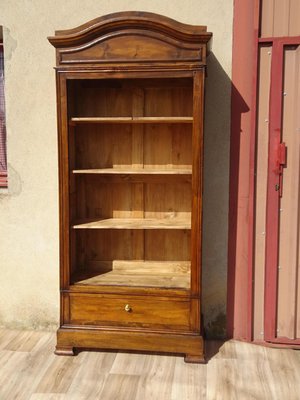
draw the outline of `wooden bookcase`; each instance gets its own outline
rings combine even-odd
[[[57,80],[60,204],[61,322],[57,338],[56,354],[72,354],[77,347],[127,349],[184,353],[186,361],[203,361],[203,344],[200,319],[201,287],[201,247],[203,103],[206,50],[211,34],[206,32],[206,27],[185,25],[152,13],[124,12],[99,18],[72,30],[56,32],[49,40],[57,49]]]

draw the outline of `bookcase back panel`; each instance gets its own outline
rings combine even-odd
[[[143,116],[192,116],[193,109],[192,105],[193,103],[192,80],[186,79],[147,79],[123,80],[119,79],[111,80],[73,80],[68,83],[68,92],[73,95],[69,97],[68,109],[70,117],[76,116],[81,117],[122,117],[138,115]]]
[[[74,147],[71,151],[74,155],[74,165],[71,167],[75,169],[120,168],[126,169],[136,167],[159,169],[164,168],[172,168],[177,169],[191,167],[192,162],[191,158],[192,150],[192,127],[187,124],[151,124],[143,126],[134,126],[131,124],[122,124],[120,130],[120,125],[116,124],[85,124],[87,125],[77,126],[74,130],[70,131],[71,140],[69,145]]]
[[[171,230],[167,231],[159,230],[154,231],[145,231],[145,246],[144,251],[146,260],[154,260],[158,261],[162,260],[167,261],[183,261],[190,260],[190,245],[191,234],[190,230]]]
[[[132,115],[132,91],[123,88],[119,85],[115,85],[115,87],[107,87],[107,82],[103,82],[104,87],[95,85],[95,81],[73,81],[73,86],[68,87],[70,91],[74,91],[74,95],[69,101],[68,107],[69,109],[69,117],[73,116],[88,117],[92,116],[115,117],[123,117]]]
[[[122,230],[95,231],[76,231],[76,237],[73,243],[74,248],[72,263],[74,267],[71,273],[71,280],[72,284],[93,285],[143,286],[154,287],[179,288],[189,289],[190,285],[190,254],[191,238],[189,230],[169,231],[150,231]]]
[[[191,167],[192,163],[192,126],[182,124],[174,125],[168,124],[164,125],[155,124],[151,125],[144,126],[144,152],[143,163],[145,168],[151,168],[158,169],[163,167],[176,169],[180,168]]]
[[[110,125],[100,124],[102,125],[91,125],[77,126],[73,134],[75,141],[75,163],[74,168],[107,168],[122,167],[127,168],[132,166],[132,126],[128,124],[122,125],[122,129],[117,125],[112,124]]]
[[[118,182],[114,183],[108,182],[103,182],[96,176],[90,175],[77,177],[76,182],[76,195],[73,201],[76,201],[76,214],[75,219],[79,220],[93,218],[167,218],[171,219],[176,218],[191,218],[191,186],[189,182],[181,182],[147,183]]]
[[[193,108],[192,87],[159,87],[155,88],[145,88],[144,93],[144,116],[192,116]]]
[[[165,261],[190,261],[190,230],[184,230],[110,230],[83,230],[76,232],[76,245],[77,251],[76,260],[83,267],[97,261],[130,260]]]
[[[145,184],[144,187],[144,217],[147,218],[191,218],[191,185],[187,183],[179,183],[167,183]]]

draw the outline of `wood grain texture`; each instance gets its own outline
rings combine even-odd
[[[179,272],[182,268],[182,263],[187,262],[186,266],[190,264],[190,231],[177,229],[173,230],[143,230],[95,229],[77,229],[76,232],[77,243],[76,264],[79,271],[91,271],[107,272],[114,269],[121,270],[121,265],[127,267],[129,274],[133,269],[142,271],[140,267],[145,268],[144,273],[152,271],[153,275],[160,272],[171,272]],[[143,232],[143,240],[139,243],[135,240],[138,232]]]
[[[132,169],[136,163],[134,159],[134,148],[133,143],[135,126],[125,124],[121,127],[115,124],[93,125],[79,125],[75,129],[75,152],[76,156],[75,161],[75,169],[98,169],[109,168]],[[143,145],[143,163],[142,167],[146,169],[191,169],[191,155],[192,151],[191,126],[186,124],[182,125],[177,124],[173,126],[169,124],[150,124],[144,126]]]
[[[200,323],[201,229],[202,186],[201,181],[203,122],[204,68],[206,61],[207,44],[212,35],[202,26],[189,26],[155,14],[139,12],[127,12],[105,16],[72,30],[57,32],[56,37],[48,39],[56,47],[59,147],[60,195],[61,307],[61,327],[58,332],[56,354],[72,354],[74,347],[84,347],[174,352],[184,354],[187,362],[203,361],[203,342]],[[104,388],[104,397],[118,397],[118,390]],[[121,377],[121,386],[127,387],[131,397],[130,386],[135,380]]]
[[[83,351],[73,358],[57,357],[52,353],[55,342],[55,334],[50,332],[28,332],[5,330],[1,329],[0,334],[0,357],[2,365],[0,372],[0,399],[37,400],[85,400],[89,399],[122,400],[149,400],[229,400],[236,399],[279,400],[283,399],[298,400],[300,389],[300,352],[290,349],[274,349],[241,342],[229,341],[222,345],[218,342],[207,342],[207,353],[211,354],[207,365],[186,364],[181,357],[172,355],[144,354],[104,351],[91,352]],[[25,351],[20,348],[24,337],[27,337],[32,346]],[[8,337],[14,350],[5,349]]]
[[[206,26],[195,26],[182,23],[168,17],[153,13],[137,11],[130,11],[126,12],[119,12],[110,14],[96,18],[84,24],[72,29],[56,31],[56,36],[48,38],[53,45],[57,45],[63,42],[67,42],[70,46],[71,41],[77,39],[77,43],[83,40],[87,40],[86,37],[99,36],[99,32],[113,29],[115,25],[123,26],[126,25],[133,27],[142,26],[147,30],[156,27],[164,32],[168,32],[173,34],[177,31],[177,36],[185,36],[190,35],[196,43],[203,40],[201,34],[206,32]],[[212,36],[209,32],[207,35]]]
[[[203,71],[195,72],[194,83],[194,100],[193,104],[194,120],[192,140],[193,150],[193,162],[192,166],[193,170],[192,181],[192,223],[191,232],[192,236],[191,241],[191,256],[192,264],[191,266],[193,279],[192,280],[192,293],[199,295],[201,288],[201,268],[202,246],[202,182],[203,136],[204,100],[204,75]],[[194,321],[195,325],[199,325],[199,321]],[[198,317],[200,319],[200,313]]]
[[[159,273],[154,277],[152,272],[147,274],[143,272],[132,274],[128,274],[126,270],[124,273],[118,273],[114,271],[99,274],[91,273],[91,272],[80,274],[76,274],[73,278],[73,284],[80,285],[100,286],[105,285],[109,286],[140,287],[170,288],[187,289],[190,287],[190,275],[185,274]]]
[[[143,296],[122,296],[112,295],[70,294],[70,323],[77,326],[88,325],[103,326],[138,327],[143,328],[187,331],[189,328],[189,309],[190,305],[188,299],[156,298],[146,298]],[[104,342],[102,346],[106,347]]]
[[[143,326],[131,326],[121,328],[120,326],[112,327],[114,326],[106,327],[105,329],[90,325],[86,326],[78,325],[69,326],[65,325],[58,329],[57,334],[57,349],[72,345],[75,348],[88,348],[130,350],[185,354],[186,355],[192,354],[194,356],[198,355],[199,359],[203,359],[203,338],[197,333],[193,334],[185,331],[182,326],[178,329],[176,325],[167,327],[163,332],[163,325],[158,325],[157,328],[143,329]]]
[[[96,19],[74,29],[56,32],[56,36],[47,38],[57,49],[57,64],[73,66],[88,65],[96,65],[100,68],[108,65],[117,64],[119,68],[137,66],[141,69],[147,65],[160,66],[168,66],[181,65],[184,69],[203,65],[206,61],[206,46],[212,35],[206,31],[206,26],[194,26],[180,23],[171,19],[157,14],[144,12],[124,12],[109,15]]]
[[[181,288],[188,289],[190,286],[190,262],[166,262],[136,261],[126,261],[116,260],[112,262],[101,262],[93,263],[94,269],[97,265],[97,270],[91,270],[90,264],[86,271],[75,273],[72,279],[72,283],[78,285],[94,285],[92,286],[105,285],[150,287],[165,288]]]
[[[162,169],[140,168],[104,168],[102,169],[80,169],[71,171],[75,174],[113,174],[123,174],[130,175],[134,174],[141,175],[148,175],[146,174],[153,175],[188,175],[192,174],[192,170],[188,168],[176,168],[178,169],[172,168],[166,169],[160,168]]]
[[[142,124],[165,123],[193,123],[193,117],[143,117],[145,116],[137,117],[131,117],[72,117],[69,124],[98,123],[104,123],[109,124],[107,123],[116,124],[121,123]]]
[[[151,218],[127,218],[109,218],[111,219],[106,219],[88,222],[76,223],[73,226],[74,229],[135,229],[190,229],[191,227],[189,219],[177,218],[163,218],[159,219]]]

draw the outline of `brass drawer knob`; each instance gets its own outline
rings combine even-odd
[[[128,304],[126,304],[124,309],[125,309],[126,312],[131,312],[132,310],[130,305]]]

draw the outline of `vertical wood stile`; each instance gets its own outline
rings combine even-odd
[[[193,124],[192,141],[193,154],[192,167],[192,212],[191,235],[191,296],[200,296],[201,268],[201,259],[202,229],[199,227],[202,227],[202,175],[201,170],[203,154],[203,115],[204,101],[203,94],[204,70],[194,72],[193,97],[193,116],[194,120]],[[191,325],[195,330],[200,324],[200,313],[194,313],[194,317],[191,321]]]
[[[297,234],[298,238],[297,249],[296,279],[296,286],[297,284],[296,291],[296,317],[295,336],[298,340],[300,337],[300,212],[299,207],[300,207],[299,203],[300,199],[300,184],[299,182],[298,201],[298,221]],[[300,145],[299,141],[300,129],[300,111],[299,113],[300,107],[300,44],[295,52],[297,53],[296,60],[296,65],[297,63],[296,72],[297,80],[294,81],[298,83],[296,90],[294,110],[294,122],[295,132],[298,139],[299,146],[298,148],[300,154]],[[299,166],[299,177],[300,175],[300,164]]]
[[[254,290],[254,315],[253,334],[254,340],[263,340],[264,322],[264,282],[265,248],[266,226],[266,209],[268,157],[269,121],[269,100],[270,84],[271,50],[271,46],[265,47],[260,47],[259,68],[259,85],[258,89],[259,93],[257,127],[257,149],[256,172],[256,202],[255,225],[255,246],[254,261],[255,265],[254,275],[255,279]]]
[[[58,103],[58,114],[59,136],[58,140],[59,146],[59,183],[61,195],[60,200],[60,258],[63,265],[61,269],[60,288],[64,289],[68,288],[70,276],[70,272],[69,268],[70,262],[70,246],[69,242],[70,224],[70,212],[69,208],[70,204],[69,191],[69,152],[68,129],[68,119],[67,96],[66,78],[63,74],[59,74],[57,78],[58,94],[57,105]]]

